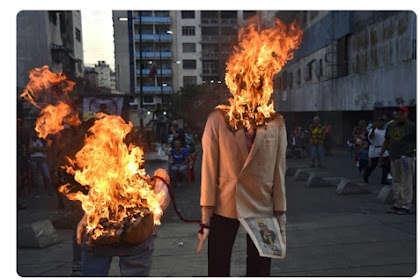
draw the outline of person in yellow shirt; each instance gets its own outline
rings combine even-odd
[[[319,116],[315,116],[313,119],[313,122],[309,127],[310,140],[309,138],[310,146],[310,156],[311,154],[312,163],[311,167],[316,167],[316,161],[318,161],[318,167],[322,167],[321,160],[323,152],[323,144],[325,136],[325,127],[321,125]]]

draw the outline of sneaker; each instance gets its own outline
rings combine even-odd
[[[409,214],[410,210],[405,208],[401,208],[400,210],[395,213],[397,214],[404,215]]]
[[[402,208],[394,206],[391,207],[391,208],[386,211],[389,213],[396,213],[401,210],[402,210]]]

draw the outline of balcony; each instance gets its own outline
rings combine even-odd
[[[202,55],[202,59],[218,60],[220,56],[220,53],[218,52],[203,52]]]
[[[141,18],[142,24],[170,24],[171,22],[171,17],[163,17],[155,16],[157,17],[149,16],[142,16]],[[138,18],[137,18],[133,20],[136,23],[140,23],[140,19]]]
[[[221,25],[226,25],[230,26],[235,25],[235,27],[238,23],[238,22],[237,18],[233,18],[229,19],[221,19]]]
[[[172,75],[172,69],[162,69],[162,75]],[[143,77],[148,75],[150,71],[150,69],[143,69],[142,72]],[[137,75],[140,75],[140,69],[137,69],[136,72]],[[157,69],[157,76],[160,76],[160,69]]]
[[[167,42],[172,40],[172,35],[168,34],[142,34],[141,37],[142,41],[156,41]],[[135,40],[138,41],[140,40],[140,34],[135,34]]]
[[[143,86],[143,93],[161,93],[161,87],[159,86]],[[172,93],[172,86],[163,86],[163,92],[166,93]],[[136,88],[136,92],[140,92],[140,86],[137,86]]]
[[[159,59],[161,56],[162,58],[163,59],[168,59],[172,58],[172,52],[165,52],[161,51],[163,52],[142,52],[142,59],[148,59],[152,58]],[[140,52],[138,51],[136,51],[136,58],[140,58]]]
[[[202,18],[201,21],[201,25],[204,26],[217,26],[218,24],[218,19],[216,18]]]
[[[202,35],[201,38],[201,42],[204,43],[213,43],[217,44],[219,41],[219,36],[217,35]]]

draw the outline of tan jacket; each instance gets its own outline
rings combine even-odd
[[[265,126],[259,127],[249,155],[247,149],[245,132],[242,128],[236,131],[232,130],[225,120],[223,114],[220,110],[215,110],[208,117],[202,140],[203,154],[201,190],[201,206],[214,206],[214,213],[229,218],[240,218],[252,216],[273,215],[273,211],[286,211],[285,185],[284,181],[285,171],[285,156],[287,144],[287,138],[285,126],[282,116],[277,116]]]

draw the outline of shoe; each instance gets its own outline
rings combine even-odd
[[[387,213],[396,213],[401,210],[402,210],[402,208],[394,206],[391,207],[391,208],[387,210]]]
[[[400,210],[396,212],[396,214],[403,215],[409,214],[410,210],[405,208],[401,208]]]

